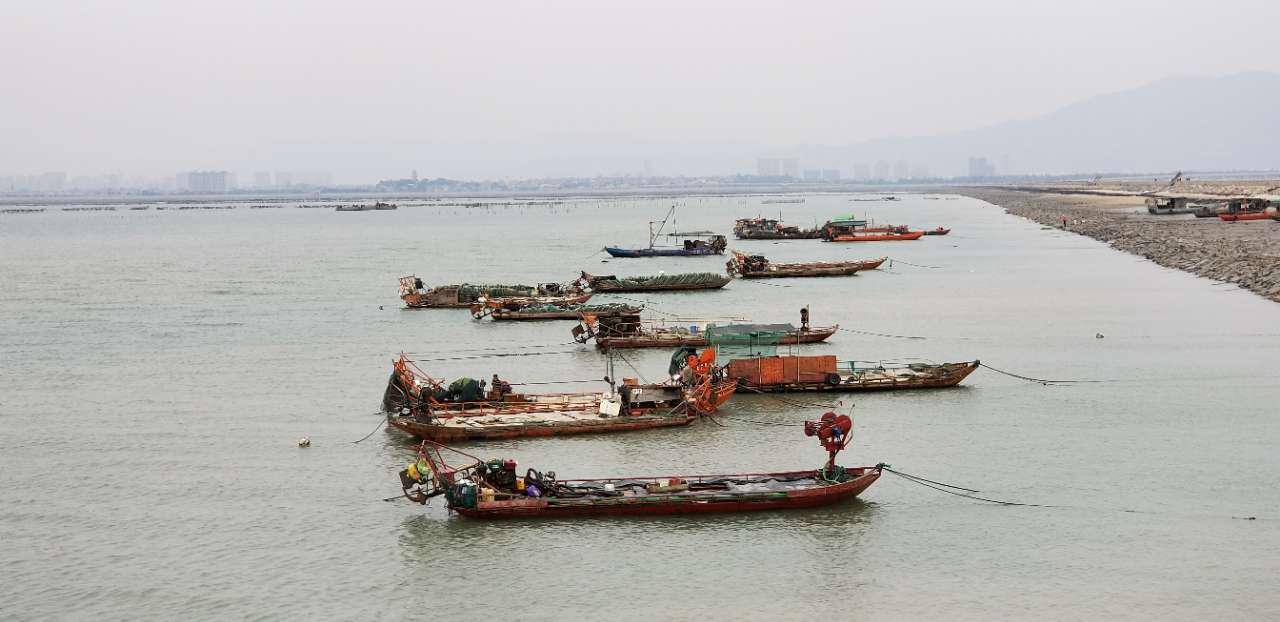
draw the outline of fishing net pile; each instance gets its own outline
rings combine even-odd
[[[479,298],[501,298],[538,296],[538,291],[536,287],[521,285],[499,285],[465,284],[458,287],[458,302],[476,302]]]
[[[717,273],[702,272],[696,273],[669,274],[651,276],[619,277],[598,282],[596,286],[600,288],[619,287],[658,286],[687,285],[710,283],[722,281],[724,277]]]
[[[612,303],[610,304],[576,305],[560,306],[552,304],[536,305],[524,307],[519,311],[533,313],[565,311],[594,314],[606,314],[626,312],[639,312],[641,308],[623,303]]]

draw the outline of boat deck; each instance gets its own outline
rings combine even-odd
[[[534,436],[553,436],[588,433],[615,432],[686,425],[696,418],[685,414],[654,414],[602,416],[594,408],[589,410],[505,413],[476,416],[423,418],[413,416],[387,415],[388,422],[393,426],[414,436],[438,441],[527,437]]]
[[[474,508],[453,508],[462,515],[477,518],[499,518],[647,514],[674,514],[753,511],[790,508],[816,507],[855,497],[878,479],[880,471],[876,466],[845,469],[839,476],[829,479],[817,470],[765,474],[652,477],[564,481],[562,491],[557,496],[534,497],[498,492],[488,499],[482,498]]]

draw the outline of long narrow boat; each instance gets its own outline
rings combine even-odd
[[[472,314],[475,319],[489,318],[496,321],[579,320],[583,314],[595,315],[596,317],[640,313],[644,308],[621,303],[605,304],[570,304],[564,305],[550,304],[522,305],[518,303],[512,303],[504,299],[473,303],[471,307]]]
[[[926,234],[922,231],[908,231],[903,233],[885,232],[851,232],[836,234],[824,239],[830,242],[856,242],[879,241],[896,241],[915,240],[919,239]]]
[[[948,228],[938,227],[934,229],[924,230],[923,234],[927,236],[940,236],[949,234],[951,230]]]
[[[676,247],[659,247],[651,245],[645,248],[626,248],[607,246],[603,249],[611,256],[617,258],[636,258],[674,256],[698,256],[723,254],[727,244],[726,238],[721,235],[711,235],[704,239],[685,239],[682,246]]]
[[[479,301],[498,298],[523,301],[526,305],[541,304],[580,304],[588,301],[592,295],[574,286],[555,283],[545,283],[534,286],[524,285],[497,285],[473,284],[447,285],[429,288],[415,275],[400,277],[399,293],[406,306],[412,308],[467,308]]]
[[[709,344],[705,328],[699,328],[697,323],[691,324],[695,329],[690,329],[688,324],[662,321],[642,320],[638,314],[609,317],[598,317],[584,316],[581,323],[571,331],[574,339],[582,344],[594,340],[598,349],[631,348],[648,348],[701,347]],[[815,327],[804,326],[797,328],[790,324],[730,324],[716,328],[720,330],[730,329],[744,333],[766,333],[778,335],[777,345],[788,345],[818,343],[826,340],[839,330],[839,326]]]
[[[893,226],[869,227],[866,220],[849,215],[838,217],[826,223],[822,228],[822,237],[824,241],[835,242],[892,241],[903,240],[917,240],[926,234],[922,231],[911,231],[907,226]]]
[[[1267,212],[1247,212],[1227,213],[1219,214],[1218,218],[1223,221],[1233,222],[1238,221],[1250,221],[1271,219],[1273,217]]]
[[[706,234],[692,235],[683,241],[683,245],[679,247],[659,247],[654,244],[660,235],[668,220],[672,218],[676,209],[674,204],[665,217],[660,221],[650,221],[648,246],[644,248],[625,248],[613,246],[607,246],[603,249],[614,258],[631,258],[673,256],[694,256],[723,254],[728,244],[724,235]],[[660,225],[655,231],[654,224]]]
[[[729,275],[748,279],[761,278],[810,277],[842,276],[853,275],[860,271],[874,269],[880,266],[887,258],[838,262],[774,263],[760,255],[749,256],[737,251],[733,251],[733,257],[725,264]]]
[[[823,231],[819,228],[803,229],[797,226],[788,226],[778,220],[762,218],[746,218],[736,220],[733,231],[736,238],[744,239],[816,239],[821,237]]]
[[[914,364],[892,365],[874,364],[858,368],[853,362],[845,368],[841,367],[833,355],[821,356],[777,356],[731,360],[725,368],[725,375],[738,381],[740,389],[751,393],[764,392],[795,392],[824,391],[843,392],[943,388],[956,386],[980,366],[980,361],[940,364]]]
[[[448,385],[428,375],[401,353],[384,394],[383,405],[389,425],[416,437],[438,441],[482,440],[633,431],[687,425],[700,415],[714,412],[732,396],[736,388],[735,381],[719,377],[712,373],[711,357],[687,362],[687,372],[681,372],[679,381],[645,385],[624,379],[621,387],[604,392],[521,394],[511,392],[511,385],[494,375],[492,387],[486,390],[483,382],[461,378]]]
[[[643,476],[560,480],[553,471],[541,472],[530,467],[521,478],[515,459],[482,459],[427,440],[419,448],[418,460],[399,473],[403,493],[409,499],[424,505],[431,497],[444,495],[449,509],[467,518],[486,519],[517,518],[559,518],[625,515],[696,514],[810,508],[828,505],[857,497],[878,479],[884,466],[843,467],[836,464],[836,456],[852,439],[852,423],[848,416],[827,413],[819,420],[805,422],[805,435],[817,437],[829,456],[821,468],[783,472],[698,475]],[[466,457],[468,463],[455,467],[445,462],[443,450]]]
[[[620,277],[612,275],[596,276],[583,271],[577,283],[578,286],[599,293],[615,293],[669,291],[680,291],[724,288],[732,279],[722,275],[707,272],[695,273],[664,274],[653,276]]]

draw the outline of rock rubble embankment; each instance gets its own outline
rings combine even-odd
[[[1234,284],[1280,303],[1280,223],[1271,220],[1229,223],[1216,219],[1196,219],[1186,215],[1154,216],[1145,213],[1140,198],[1131,197],[1123,198],[1053,194],[990,189],[964,189],[954,191],[1002,207],[1008,212],[1048,226],[1061,227],[1063,217],[1067,218],[1067,230],[1102,241],[1119,250],[1144,257],[1160,265]]]

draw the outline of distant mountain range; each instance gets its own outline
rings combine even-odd
[[[965,175],[969,156],[984,156],[996,165],[996,174],[1174,171],[1179,170],[1280,169],[1280,73],[1246,73],[1214,78],[1169,78],[1135,89],[1089,98],[1040,117],[940,136],[884,139],[848,146],[804,146],[796,151],[805,168],[820,163],[841,168],[847,177],[855,164],[903,160],[928,167],[933,176]]]

